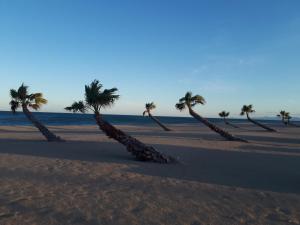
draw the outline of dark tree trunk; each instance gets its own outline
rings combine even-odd
[[[153,116],[152,115],[152,114],[148,112],[149,117],[154,121],[161,127],[166,131],[170,131],[172,130],[168,128],[164,125],[156,118]]]
[[[39,130],[47,140],[47,141],[52,142],[60,142],[64,141],[63,139],[58,136],[57,136],[50,131],[42,124],[38,121],[28,109],[26,105],[22,105],[22,108],[24,113],[28,119],[30,121],[31,121],[34,126],[39,129]]]
[[[172,157],[163,154],[159,152],[154,148],[152,146],[148,146],[136,139],[126,134],[109,123],[102,119],[101,115],[96,113],[95,116],[96,121],[99,127],[109,138],[113,138],[114,139],[120,143],[126,146],[127,150],[139,160],[144,161],[149,161],[161,163],[165,163],[176,162],[176,161],[177,160]]]
[[[281,120],[283,124],[287,126],[288,124],[289,123],[285,121],[285,120],[283,116]]]
[[[254,124],[263,128],[268,131],[273,132],[278,132],[276,130],[260,123],[256,121],[251,119],[247,113],[246,116],[247,114],[247,119]]]
[[[234,136],[218,127],[215,125],[209,122],[209,121],[202,117],[191,109],[192,108],[189,108],[189,112],[191,116],[192,116],[196,119],[204,124],[212,130],[220,135],[230,141],[234,141],[249,142],[245,140]]]
[[[225,119],[225,116],[224,118],[224,122],[225,124],[235,128],[239,128],[239,127],[229,122]]]

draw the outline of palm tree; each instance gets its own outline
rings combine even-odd
[[[90,85],[85,86],[85,101],[74,102],[71,106],[64,108],[68,111],[79,112],[84,113],[89,110],[93,112],[97,124],[102,131],[110,138],[114,139],[120,143],[126,146],[127,150],[133,154],[138,160],[145,161],[151,161],[155,162],[164,163],[175,162],[176,160],[169,156],[163,154],[159,152],[154,148],[152,146],[148,146],[136,139],[126,134],[109,123],[105,121],[100,113],[101,109],[109,107],[113,105],[115,101],[119,99],[119,95],[116,94],[118,88],[107,89],[101,90],[103,86],[98,80],[94,80]]]
[[[179,103],[178,103],[175,105],[176,109],[180,110],[181,111],[185,109],[186,108],[188,108],[190,115],[207,126],[212,130],[219,134],[228,140],[233,141],[238,141],[247,142],[247,141],[240,138],[236,137],[225,131],[215,125],[211,123],[207,120],[198,114],[192,109],[195,105],[200,104],[204,105],[205,104],[205,100],[202,96],[198,95],[193,96],[191,92],[187,92],[183,98],[179,99]]]
[[[231,122],[228,122],[226,118],[230,115],[230,112],[222,111],[219,113],[219,115],[222,119],[223,118],[225,124],[229,125],[235,128],[240,128],[236,126],[235,125],[230,123]]]
[[[270,131],[271,132],[276,132],[276,130],[260,123],[250,118],[249,115],[250,114],[255,112],[255,110],[254,110],[252,105],[251,104],[249,105],[245,105],[242,107],[240,115],[242,116],[246,114],[248,120],[254,124],[263,128],[266,130]]]
[[[281,110],[279,114],[276,116],[280,117],[283,124],[288,125],[286,121],[287,113],[286,111],[282,110]]]
[[[149,117],[154,121],[161,127],[166,131],[170,131],[172,130],[168,128],[159,121],[156,117],[152,116],[151,111],[152,110],[156,108],[156,104],[155,106],[154,102],[150,102],[152,103],[146,103],[145,105],[145,109],[147,109],[143,112],[143,116],[145,116],[147,113]]]
[[[298,127],[300,126],[294,123],[292,123],[289,121],[293,118],[292,117],[289,112],[286,112],[284,116],[284,117],[286,121],[286,125],[295,126],[293,127]]]
[[[55,135],[50,131],[41,123],[39,122],[29,110],[28,107],[33,109],[36,110],[40,109],[42,105],[47,103],[47,100],[44,98],[42,93],[37,93],[29,94],[28,91],[28,87],[23,84],[17,89],[19,90],[11,89],[10,91],[10,95],[12,99],[10,102],[11,109],[13,113],[15,113],[17,109],[21,107],[26,117],[31,121],[34,126],[38,128],[40,132],[44,135],[47,140],[51,142],[59,142],[64,140],[60,138],[61,137]]]
[[[293,118],[291,117],[289,112],[285,112],[284,118],[286,121],[286,125],[290,125],[290,120]]]

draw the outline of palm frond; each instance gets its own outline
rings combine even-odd
[[[181,111],[185,109],[186,108],[186,104],[184,103],[180,103],[180,102],[176,104],[175,107],[177,109]]]
[[[97,100],[97,102],[96,103],[101,107],[105,107],[103,108],[109,107],[115,103],[115,101],[119,99],[121,97],[118,95],[114,93],[119,89],[115,88],[111,88],[113,89],[106,89],[101,93],[99,93]]]
[[[150,111],[156,108],[156,104],[155,106],[154,102],[150,102],[152,103],[146,103],[145,106],[146,110],[149,110]]]
[[[85,113],[87,109],[83,101],[77,101],[79,102],[74,102],[71,106],[67,107],[65,107],[65,110],[68,111],[72,111],[74,113],[78,112]]]
[[[85,101],[88,106],[95,112],[99,112],[101,108],[109,107],[114,104],[116,100],[118,100],[120,96],[115,93],[115,92],[119,90],[116,88],[106,89],[102,91],[101,92],[102,85],[98,80],[94,80],[90,85],[85,85]]]
[[[188,91],[185,95],[185,97],[184,97],[186,101],[191,100],[192,96],[192,92]]]
[[[102,85],[98,80],[94,80],[90,85],[85,85],[85,100],[87,104],[92,105],[97,103],[97,98],[99,97],[100,91],[102,87]]]
[[[249,113],[247,114],[255,112],[254,108],[253,110],[253,105],[251,104],[249,105],[243,105],[242,109],[241,110],[241,115],[244,115],[245,113]],[[244,114],[242,114],[243,111]]]
[[[28,106],[34,109],[35,110],[36,110],[40,109],[41,105],[37,104],[33,103],[35,104],[28,104]]]
[[[20,107],[20,103],[18,101],[12,100],[11,100],[9,104],[10,104],[12,112],[15,113],[18,108]]]
[[[10,94],[11,98],[16,99],[18,99],[19,98],[18,93],[15,89],[11,89],[10,92]]]
[[[229,116],[230,114],[230,112],[222,111],[219,113],[219,116],[224,118]]]
[[[25,100],[27,98],[28,94],[28,86],[24,85],[24,83],[22,83],[22,85],[18,88],[17,93],[18,93],[18,97],[22,100]]]
[[[206,102],[204,98],[205,97],[203,97],[199,95],[194,95],[196,96],[192,96],[190,100],[193,104],[205,104]]]

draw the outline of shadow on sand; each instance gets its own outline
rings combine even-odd
[[[43,141],[21,141],[0,141],[0,153],[5,154],[12,154],[59,159],[114,163],[130,165],[130,172],[166,178],[170,178],[222,185],[278,192],[293,193],[300,194],[300,157],[296,156],[273,155],[269,154],[215,150],[210,150],[202,148],[180,147],[165,145],[155,145],[158,150],[179,158],[182,163],[178,164],[165,165],[152,163],[138,162],[131,155],[126,152],[125,148],[116,143],[106,142],[77,142],[55,143],[47,143],[47,149]],[[0,176],[10,175],[1,171]]]

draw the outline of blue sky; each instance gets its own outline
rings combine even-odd
[[[17,87],[23,82],[30,86],[32,92],[42,91],[50,102],[41,111],[61,112],[66,105],[83,98],[84,85],[96,78],[100,80],[106,88],[118,87],[121,98],[113,107],[104,113],[123,114],[141,114],[145,102],[153,101],[157,104],[156,115],[177,115],[186,116],[188,112],[180,113],[174,108],[175,102],[188,91],[204,96],[207,101],[207,105],[196,107],[203,115],[215,117],[220,110],[228,110],[236,117],[243,104],[253,104],[259,116],[276,114],[280,109],[285,109],[296,115],[300,114],[299,100],[300,96],[300,1],[296,0],[279,1],[273,0],[206,1],[196,0],[111,0],[107,1],[77,0],[45,0],[41,1],[25,0],[0,0],[0,110],[7,110],[9,100],[8,89]]]

